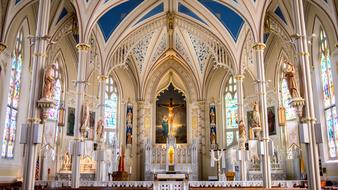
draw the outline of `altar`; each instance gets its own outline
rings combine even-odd
[[[158,173],[160,174],[155,174],[154,177],[154,181],[181,181],[188,180],[188,176],[187,174],[179,173],[176,174],[172,173]]]

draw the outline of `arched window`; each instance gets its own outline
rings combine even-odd
[[[319,41],[320,49],[320,70],[322,87],[322,91],[324,104],[324,108],[325,122],[327,129],[328,140],[329,158],[332,159],[336,159],[338,151],[338,133],[337,118],[337,114],[335,100],[334,88],[332,72],[332,65],[330,59],[330,54],[328,46],[327,36],[324,30],[320,29]]]
[[[291,102],[292,97],[291,96],[288,88],[286,79],[284,77],[281,82],[281,87],[280,93],[281,99],[281,103],[285,109],[285,118],[288,122],[288,120],[292,120],[297,118],[297,113],[295,108],[291,106],[290,102]]]
[[[225,96],[224,100],[225,100],[224,106],[225,104],[225,110],[226,136],[226,146],[230,146],[236,142],[238,134],[237,123],[236,123],[238,111],[238,107],[237,92],[236,80],[231,76],[228,81],[225,91]]]
[[[8,159],[14,159],[14,152],[15,138],[17,123],[18,111],[20,95],[21,85],[21,76],[23,61],[23,32],[24,31],[20,30],[16,37],[15,47],[12,53],[11,66],[10,80],[9,85],[9,92],[8,96],[6,113],[5,124],[5,128],[3,137],[3,141],[1,157]]]
[[[58,111],[60,107],[61,99],[62,90],[61,79],[61,74],[59,66],[59,64],[58,62],[54,64],[55,66],[54,71],[55,85],[53,97],[55,104],[56,104],[55,107],[50,109],[49,112],[49,119],[56,120],[58,119]]]
[[[111,75],[110,74],[106,81],[105,100],[105,105],[106,103],[105,110],[105,121],[108,134],[107,136],[107,140],[108,144],[113,144],[114,138],[116,141],[117,136],[116,135],[117,122],[118,94],[116,85]]]

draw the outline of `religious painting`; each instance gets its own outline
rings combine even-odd
[[[155,136],[156,140],[156,143],[166,143],[168,137],[176,137],[176,143],[187,143],[187,133],[186,104],[185,95],[180,91],[174,87],[172,82],[168,87],[158,94],[156,104],[156,132]]]
[[[132,144],[133,124],[133,106],[129,101],[127,105],[126,118],[126,144]]]
[[[248,111],[247,114],[247,121],[248,129],[252,128],[253,120],[253,111]]]
[[[275,108],[273,105],[272,107],[268,107],[267,110],[268,125],[269,133],[270,137],[272,135],[276,135],[276,119]]]
[[[75,108],[69,107],[68,106],[67,126],[67,136],[74,136],[74,132],[75,118]]]
[[[209,113],[210,129],[210,143],[211,145],[216,144],[216,135],[217,137],[216,132],[216,110],[215,103],[211,103],[210,106]]]
[[[87,138],[90,140],[94,140],[95,126],[95,117],[96,113],[91,111],[89,113],[89,129],[87,133]]]

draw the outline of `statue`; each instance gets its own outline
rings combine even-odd
[[[259,107],[257,103],[258,102],[254,102],[253,111],[253,118],[252,129],[255,134],[255,135],[258,139],[260,138],[261,126],[261,122],[260,118]]]
[[[97,123],[97,127],[96,132],[97,136],[97,140],[100,141],[102,140],[104,132],[104,126],[103,121],[101,118]]]
[[[132,125],[133,116],[132,109],[133,108],[126,108],[128,109],[127,114],[127,125]]]
[[[120,172],[124,172],[125,170],[124,162],[125,154],[125,150],[123,145],[121,149],[121,154],[119,160],[118,171]]]
[[[70,156],[68,152],[66,152],[64,156],[63,165],[63,170],[70,170],[71,168],[71,160]]]
[[[166,140],[168,136],[168,119],[166,115],[163,115],[162,120],[162,130],[163,136]]]
[[[211,144],[216,144],[216,127],[211,127],[211,131],[210,129],[211,133],[210,136],[211,140],[210,138]]]
[[[246,130],[243,120],[240,120],[239,125],[238,123],[239,135],[239,147],[242,151],[243,150],[245,149],[246,137]]]
[[[55,73],[57,68],[56,64],[52,64],[51,66],[48,66],[47,70],[45,72],[44,80],[43,97],[47,99],[51,99],[53,97],[55,85]]]
[[[82,138],[86,138],[86,134],[89,129],[89,109],[87,105],[85,104],[83,105],[82,106],[81,111],[81,115],[80,130],[81,136]]]
[[[216,115],[214,110],[214,106],[213,108],[210,108],[210,115],[209,113],[210,117],[210,122],[211,124],[215,124],[216,122]]]
[[[284,70],[283,69],[284,75],[285,79],[286,77],[287,84],[290,94],[292,98],[298,98],[300,97],[299,93],[297,89],[297,86],[295,78],[295,68],[293,64],[287,61],[285,61],[285,66],[286,66]]]

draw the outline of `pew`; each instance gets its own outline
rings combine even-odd
[[[40,186],[35,186],[35,190],[153,190],[153,187],[89,187],[79,186],[81,187],[74,189],[76,188],[66,187],[56,187],[56,188]]]
[[[16,182],[8,183],[0,183],[0,190],[21,190],[22,188],[22,182],[20,181],[14,181]]]

